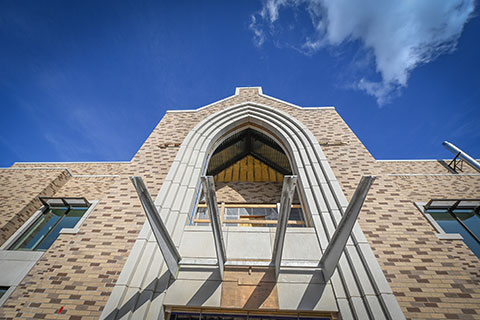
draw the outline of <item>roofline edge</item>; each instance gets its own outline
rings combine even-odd
[[[240,89],[249,88],[253,89],[253,87],[257,89],[260,96],[282,103],[301,110],[335,110],[334,106],[307,107],[302,107],[286,101],[264,94],[261,86],[255,86],[251,87],[236,87],[235,94],[214,102],[196,109],[174,110],[166,110],[166,113],[170,113],[193,112],[197,112],[214,105],[239,95]]]
[[[34,162],[21,162],[23,161],[13,163],[12,166],[16,164],[99,164],[118,163],[131,163],[131,159],[130,161],[65,161],[67,162],[59,161],[54,161]]]

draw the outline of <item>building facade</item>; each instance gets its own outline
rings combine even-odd
[[[479,225],[480,173],[467,165],[455,173],[444,160],[382,161],[375,160],[333,107],[303,108],[263,94],[260,88],[237,88],[235,95],[196,110],[168,111],[131,161],[83,163],[16,163],[10,168],[0,169],[0,318],[88,319],[235,318],[254,317],[340,319],[480,319],[480,253],[475,233]],[[363,176],[376,176],[332,278],[324,279],[319,264]],[[142,177],[165,229],[181,259],[175,274],[170,271],[132,181],[131,176]],[[282,266],[277,274],[270,263],[277,251],[276,242],[285,176],[297,177],[281,256]],[[202,184],[202,176],[213,176],[226,260],[223,270],[217,260],[218,250],[209,216],[208,194]]]

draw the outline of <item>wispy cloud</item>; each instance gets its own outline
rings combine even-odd
[[[263,45],[268,36],[277,35],[272,30],[281,23],[281,10],[305,10],[310,17],[313,29],[310,34],[298,34],[301,41],[300,49],[305,53],[310,54],[322,49],[358,41],[367,54],[373,57],[376,71],[382,79],[375,81],[366,76],[356,79],[354,87],[375,97],[379,105],[386,104],[399,93],[402,88],[406,87],[411,72],[420,65],[430,62],[442,54],[452,52],[456,46],[465,24],[472,15],[475,5],[473,0],[454,0],[446,1],[430,0],[392,1],[370,0],[361,1],[343,0],[265,0],[260,10],[252,14],[250,28],[254,33],[254,41],[257,46]]]

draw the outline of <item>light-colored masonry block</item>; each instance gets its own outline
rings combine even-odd
[[[114,319],[163,319],[165,311],[176,304],[193,307],[221,305],[224,292],[214,264],[216,256],[210,226],[192,226],[191,221],[200,197],[200,180],[216,147],[232,135],[248,128],[258,130],[275,141],[286,153],[294,174],[298,176],[297,194],[303,209],[307,214],[307,228],[287,228],[283,258],[284,267],[278,276],[276,296],[281,310],[313,310],[338,312],[341,319],[404,319],[404,314],[409,318],[446,318],[475,319],[478,315],[480,288],[477,284],[478,259],[461,239],[446,233],[438,238],[438,232],[413,203],[428,201],[433,198],[480,198],[480,176],[465,165],[463,174],[453,174],[446,168],[449,160],[417,161],[376,161],[333,108],[302,108],[265,95],[257,88],[239,88],[235,95],[197,110],[168,112],[132,160],[122,163],[17,163],[11,168],[1,170],[0,181],[5,224],[4,241],[38,210],[40,204],[34,199],[36,195],[59,196],[84,196],[89,200],[98,199],[99,203],[75,233],[62,233],[17,287],[12,286],[0,310],[0,318],[69,317],[76,315]],[[344,255],[330,281],[325,284],[317,269],[297,270],[285,264],[303,260],[313,264],[320,259],[362,175],[374,175],[378,177],[365,202]],[[155,200],[156,207],[179,251],[186,252],[184,258],[208,258],[208,267],[181,265],[176,282],[169,274],[150,228],[128,177],[133,175],[142,176]],[[275,228],[226,227],[223,231],[231,268],[233,257],[247,257],[269,263]],[[216,192],[228,199],[241,199],[241,195],[230,186],[224,186]],[[62,315],[56,314],[60,304],[65,307]],[[15,187],[7,179],[16,179],[19,183]],[[11,270],[12,266],[3,266],[0,270]]]
[[[321,248],[325,248],[347,205],[346,198],[321,148],[312,133],[301,122],[285,112],[267,105],[255,102],[247,102],[227,107],[211,114],[193,128],[184,140],[156,199],[156,203],[167,228],[178,244],[182,258],[215,260],[216,256],[212,232],[209,228],[186,226],[191,221],[187,217],[199,198],[200,175],[204,172],[213,147],[242,125],[251,124],[257,130],[263,130],[284,148],[299,179],[298,190],[300,197],[312,215],[312,228],[300,230],[289,229],[286,236],[283,261],[318,261],[322,254]],[[277,289],[280,309],[293,310],[340,311],[343,317],[383,319],[400,309],[385,302],[388,298],[383,297],[386,281],[382,272],[371,259],[372,254],[358,224],[355,228],[356,247],[349,239],[348,258],[343,256],[338,266],[340,272],[335,272],[331,282],[325,284],[299,275],[290,277],[280,274]],[[221,282],[206,271],[194,272],[183,269],[166,290],[163,303],[167,305],[204,306],[220,307]],[[272,232],[267,228],[225,228],[224,233],[227,259],[268,260],[272,255]],[[130,255],[152,268],[159,268],[150,262],[153,248],[137,245]],[[141,277],[134,275],[127,277],[122,273],[122,281],[127,281],[124,296],[128,296],[133,288],[139,286]],[[148,272],[148,268],[132,262],[127,264],[125,273]],[[156,296],[155,304],[161,304]],[[145,237],[146,229],[140,234]],[[132,303],[130,298],[126,303]]]

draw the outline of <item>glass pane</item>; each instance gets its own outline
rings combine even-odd
[[[88,207],[75,207],[77,208],[72,208],[67,214],[68,217],[79,217],[81,218],[88,209]]]
[[[257,220],[261,220],[278,221],[278,211],[276,207],[270,207],[259,205],[259,207],[250,208],[240,207],[242,205],[238,203],[238,207],[225,207],[224,223],[229,220],[241,220],[246,222],[244,223],[240,223],[239,226],[251,226],[276,227],[276,224],[266,224],[248,223],[248,221]],[[301,208],[292,208],[291,211],[289,220],[298,221],[304,221],[304,214]],[[300,225],[296,225],[296,227],[306,227],[302,224]]]
[[[251,211],[251,215],[254,216],[258,216],[265,217],[266,213],[266,208],[252,208]]]
[[[472,251],[476,255],[480,258],[480,245],[462,225],[453,217],[449,213],[445,211],[442,212],[434,211],[433,212],[429,210],[430,215],[433,217],[446,233],[459,233],[463,237],[466,244]],[[474,230],[478,230],[479,222],[472,212],[467,213],[463,212],[456,212],[457,216],[474,232]]]
[[[63,209],[57,209],[49,210],[40,217],[20,238],[9,250],[34,250],[37,245],[41,242],[46,235],[54,226],[58,222],[65,212],[67,210],[62,208]]]
[[[462,212],[455,211],[456,216],[465,224],[468,229],[472,232],[480,239],[480,216],[475,213],[471,211],[467,212],[464,211]],[[467,245],[474,253],[476,255],[480,258],[480,245],[477,240],[468,233],[468,237],[464,236],[464,240]]]
[[[9,288],[10,287],[6,287],[2,286],[1,288],[0,286],[0,298],[6,293]]]
[[[437,212],[439,211],[433,211],[429,210],[428,212],[436,221],[442,228],[446,233],[461,233],[462,229],[463,229],[456,219],[451,216],[448,212],[443,211]]]
[[[454,212],[457,217],[476,235],[480,238],[480,216],[472,211],[468,210],[469,211],[465,210],[459,211],[460,210],[455,210]]]
[[[455,200],[435,200],[430,203],[429,209],[440,209],[449,208],[454,205],[457,201]]]
[[[303,213],[301,208],[292,208],[290,212],[289,220],[303,221]]]
[[[46,203],[47,203],[49,207],[66,207],[66,204],[62,201],[63,200],[58,198],[55,198],[51,199],[46,199]]]
[[[268,220],[278,220],[278,212],[276,208],[266,208],[265,219]]]
[[[237,208],[238,210],[238,214],[240,217],[243,216],[247,216],[251,215],[251,210],[250,210],[247,208]]]
[[[79,208],[82,207],[88,207],[89,205],[88,201],[85,200],[87,199],[79,198],[64,198],[65,202],[70,206]]]
[[[75,208],[70,210],[61,220],[48,235],[41,243],[36,250],[47,250],[59,236],[60,232],[63,228],[73,228],[78,222],[86,211],[86,209],[79,209]]]
[[[209,220],[210,219],[208,213],[208,209],[205,207],[199,207],[197,211],[197,215],[196,219],[205,219]]]
[[[480,207],[480,201],[478,200],[462,200],[464,201],[460,201],[459,205],[456,207],[459,208],[468,209],[473,210],[478,207]]]
[[[225,208],[225,216],[224,216],[226,220],[237,220],[239,218],[238,215],[238,208]]]

